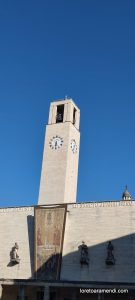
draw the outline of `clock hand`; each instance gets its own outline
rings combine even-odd
[[[57,147],[57,141],[55,141],[55,150]]]

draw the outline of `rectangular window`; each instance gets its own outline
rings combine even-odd
[[[77,111],[74,107],[73,114],[73,126],[76,122],[76,113]]]
[[[63,122],[64,112],[64,104],[62,105],[58,105],[57,108],[56,120],[56,124],[57,123]]]

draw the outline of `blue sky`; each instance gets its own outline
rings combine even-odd
[[[125,185],[127,184],[130,192],[135,197],[134,173],[135,161],[135,22],[135,1],[107,0],[43,0],[12,1],[0,0],[0,7],[0,206],[28,205],[37,204],[39,186],[44,139],[45,124],[48,120],[49,105],[51,101],[61,98],[67,95],[72,97],[81,110],[81,140],[78,189],[78,201],[91,201],[120,199]]]

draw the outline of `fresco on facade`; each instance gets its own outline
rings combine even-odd
[[[35,273],[37,279],[56,280],[59,278],[59,274],[61,261],[61,255],[63,243],[64,230],[65,224],[65,220],[66,206],[62,207],[48,208],[35,208]]]

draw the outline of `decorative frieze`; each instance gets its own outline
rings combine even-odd
[[[0,208],[0,213],[6,213],[17,212],[32,211],[34,214],[34,207],[13,207],[9,208],[10,207],[6,208]]]
[[[71,207],[74,208],[88,208],[103,207],[110,207],[125,206],[135,206],[135,201],[113,201],[111,202],[97,202],[83,203],[79,203],[71,204]]]
[[[70,204],[69,202],[70,207],[75,208],[87,208],[104,207],[109,207],[126,206],[135,206],[135,201],[123,201],[123,200],[121,201],[104,202],[98,202],[80,203]],[[14,207],[0,208],[0,213],[6,213],[17,212],[30,211],[34,213],[34,206],[29,206],[31,207]]]

